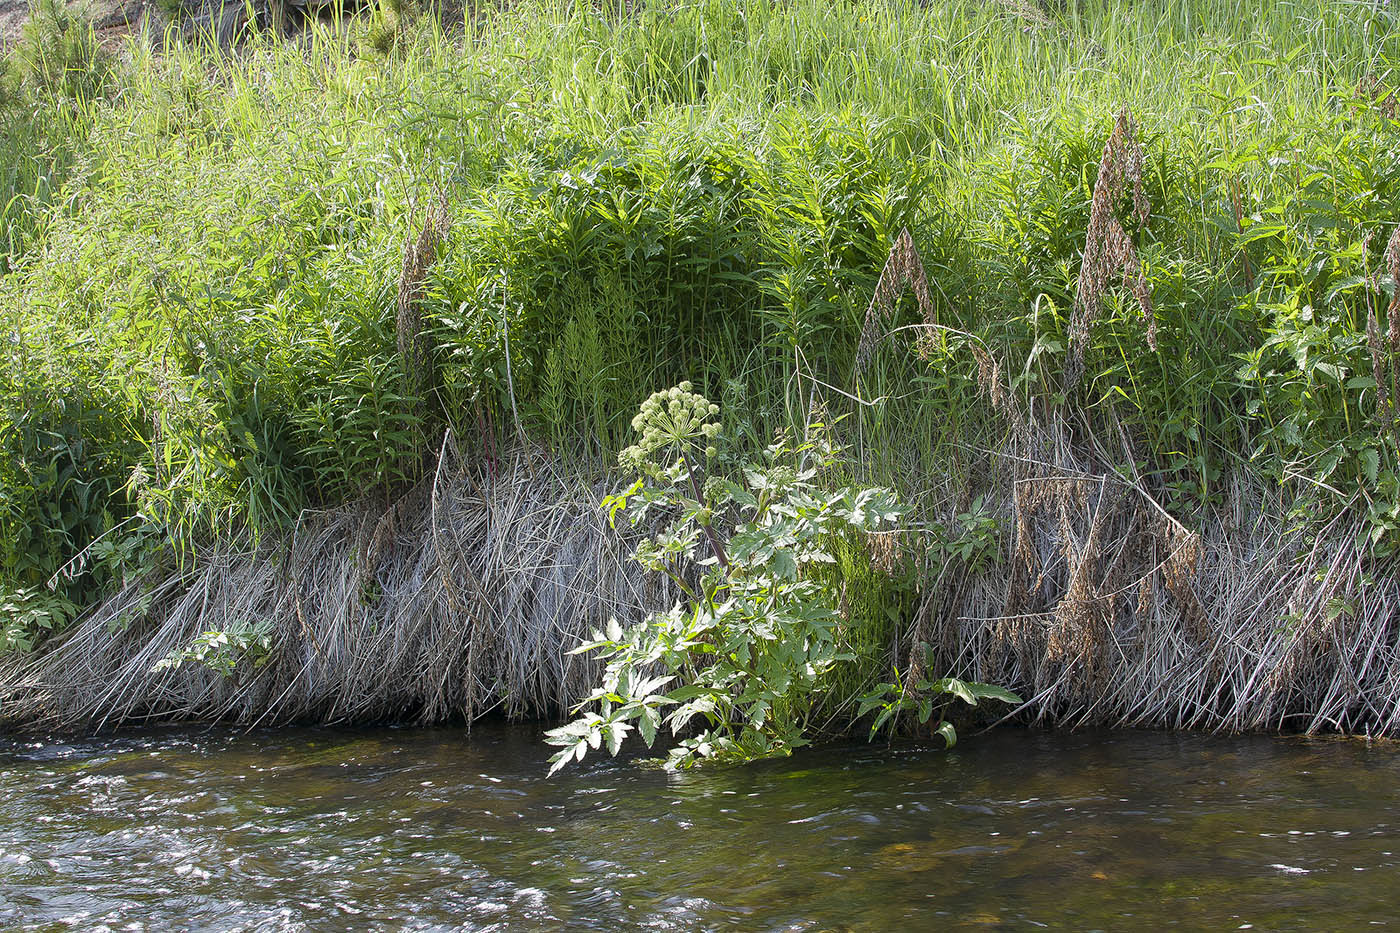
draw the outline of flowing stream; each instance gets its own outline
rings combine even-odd
[[[921,930],[945,927],[984,929],[1355,929],[1400,923],[1400,752],[1393,744],[1132,732],[1046,733],[1007,729],[968,739],[949,753],[919,746],[847,745],[805,751],[786,761],[676,775],[603,758],[547,780],[539,728],[490,724],[472,730],[167,730],[49,741],[13,737],[0,748],[0,929],[383,930]]]

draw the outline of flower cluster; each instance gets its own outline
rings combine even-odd
[[[638,443],[621,452],[619,462],[625,466],[631,465],[639,469],[654,463],[656,453],[672,451],[684,459],[691,449],[702,447],[707,458],[718,456],[714,442],[721,428],[717,420],[720,407],[692,390],[692,384],[687,381],[672,388],[654,393],[642,405],[631,425],[640,437]]]

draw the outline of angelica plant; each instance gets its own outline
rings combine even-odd
[[[632,423],[639,441],[621,453],[620,464],[637,476],[629,487],[603,501],[612,522],[625,510],[636,524],[661,510],[661,529],[640,542],[633,557],[648,568],[671,576],[685,598],[677,605],[625,630],[615,619],[574,652],[595,652],[607,662],[601,683],[574,708],[575,719],[548,733],[547,741],[560,749],[551,757],[551,773],[605,745],[615,755],[634,731],[651,748],[662,732],[672,736],[666,766],[683,769],[703,760],[741,761],[786,754],[807,742],[807,717],[835,667],[853,659],[843,649],[842,621],[832,592],[812,576],[813,566],[834,561],[827,547],[835,535],[878,531],[902,514],[893,494],[884,488],[825,487],[822,481],[839,456],[819,424],[799,444],[779,440],[734,477],[705,471],[716,462],[723,438],[718,406],[683,384],[649,397]]]

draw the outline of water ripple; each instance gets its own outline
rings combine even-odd
[[[157,731],[96,740],[16,741],[0,747],[0,928],[26,930],[139,926],[223,930],[394,929],[876,930],[944,926],[1116,928],[1336,928],[1389,917],[1400,822],[1393,793],[1400,766],[1389,747],[1255,738],[1229,739],[1136,733],[1054,735],[1009,731],[984,736],[946,754],[931,748],[855,746],[808,751],[787,761],[676,775],[606,761],[546,782],[538,730],[500,726],[475,729],[471,739],[451,730]]]

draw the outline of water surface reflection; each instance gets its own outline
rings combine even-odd
[[[1394,746],[1296,739],[1222,738],[1145,733],[1041,733],[1007,730],[972,739],[948,753],[918,747],[842,746],[746,768],[677,775],[604,761],[546,781],[539,729],[493,724],[462,730],[177,730],[53,742],[14,740],[0,748],[0,926],[7,928],[292,929],[917,930],[949,925],[996,929],[1072,928],[1338,929],[1389,924],[1400,906],[1397,792],[1400,762]]]

